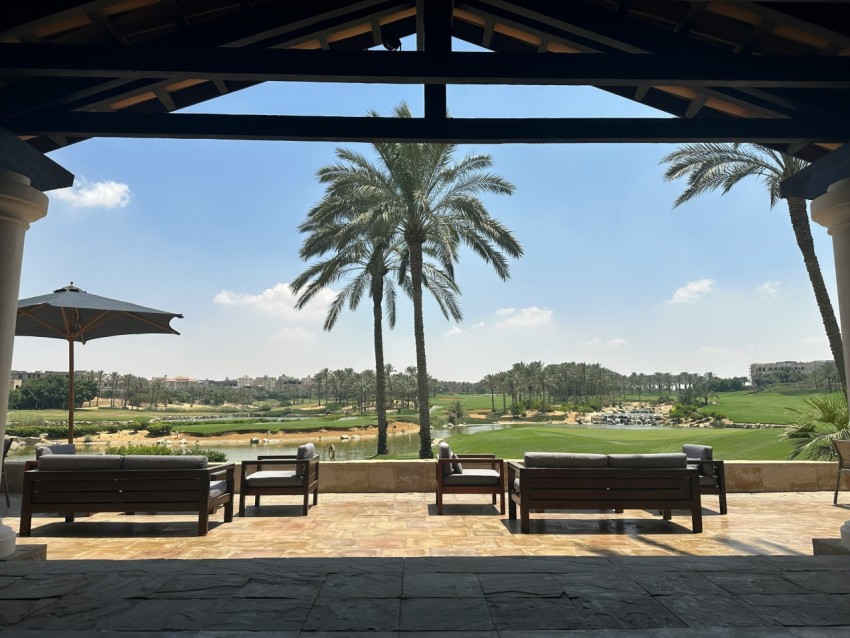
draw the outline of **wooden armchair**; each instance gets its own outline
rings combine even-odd
[[[298,495],[303,497],[303,515],[308,515],[310,497],[312,493],[312,504],[316,505],[318,501],[319,477],[319,459],[312,442],[298,447],[297,455],[260,455],[257,460],[246,460],[241,463],[239,515],[245,516],[245,496],[254,495],[254,507],[259,507],[261,495]]]
[[[843,473],[850,473],[850,439],[833,439],[832,444],[835,449],[838,456],[838,464],[836,485],[833,504],[837,504],[837,497]]]
[[[496,496],[500,496],[500,514],[505,515],[504,461],[492,455],[479,455],[473,454],[457,455],[452,453],[448,443],[442,442],[439,447],[439,453],[436,466],[436,502],[439,514],[443,515],[443,494],[492,494],[492,504],[496,505]]]
[[[713,459],[713,450],[711,446],[684,444],[681,451],[686,454],[688,466],[699,470],[700,493],[718,495],[720,514],[727,515],[727,504],[724,461]]]

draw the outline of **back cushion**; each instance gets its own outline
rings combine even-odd
[[[122,457],[120,455],[72,454],[46,454],[41,457],[38,462],[38,470],[50,471],[119,470],[121,466]]]
[[[616,454],[608,455],[608,466],[612,468],[686,468],[686,462],[687,456],[683,453],[665,453],[663,454]]]
[[[44,455],[55,454],[76,454],[76,445],[72,443],[70,444],[57,444],[46,446],[40,446],[36,447],[36,458],[39,459]]]
[[[313,443],[307,443],[302,445],[297,448],[296,459],[299,460],[304,460],[311,459],[315,454],[315,447]]]
[[[682,446],[682,450],[686,455],[688,459],[709,460],[713,460],[713,448],[709,446],[690,444],[686,444]],[[705,464],[696,464],[692,466],[699,470],[700,475],[705,476],[714,476],[714,468],[713,464],[707,463]]]
[[[123,457],[123,461],[121,469],[128,470],[203,469],[207,468],[207,457],[199,455],[173,456],[168,455],[129,455]]]
[[[449,444],[445,442],[441,442],[438,447],[438,458],[443,459],[448,459],[452,458],[452,453]],[[452,475],[453,471],[452,464],[446,463],[442,465],[442,472],[444,476]]]
[[[608,466],[608,457],[601,454],[582,454],[560,453],[527,452],[524,457],[524,463],[526,467],[533,468],[599,468]]]

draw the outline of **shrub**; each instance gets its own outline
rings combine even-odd
[[[168,435],[172,433],[172,423],[149,423],[146,428],[149,434],[153,436],[163,436]]]

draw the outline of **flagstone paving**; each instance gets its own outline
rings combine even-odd
[[[66,525],[60,517],[34,517],[32,538],[20,543],[46,543],[48,561],[0,563],[0,637],[81,636],[313,637],[334,636],[463,636],[467,638],[570,637],[574,638],[787,636],[795,638],[850,635],[850,556],[812,556],[812,538],[834,538],[850,513],[850,505],[832,506],[830,493],[729,494],[729,514],[721,517],[708,496],[703,534],[691,534],[689,515],[676,515],[668,522],[644,511],[537,514],[532,520],[532,534],[519,534],[519,526],[473,495],[447,498],[446,514],[438,516],[430,494],[324,494],[306,518],[290,497],[273,497],[226,525],[218,513],[207,537],[196,537],[193,516],[97,514]],[[4,523],[17,527],[15,502],[9,513],[2,510]]]

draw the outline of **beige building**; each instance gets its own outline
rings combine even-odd
[[[804,375],[810,374],[823,365],[833,363],[831,360],[821,360],[808,362],[786,361],[767,363],[754,363],[750,365],[750,378],[751,382],[755,377],[787,371],[801,372]]]

